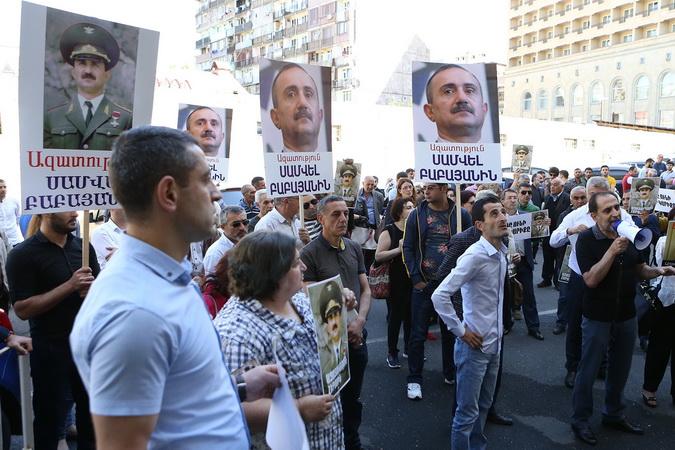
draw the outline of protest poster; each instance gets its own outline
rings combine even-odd
[[[507,217],[507,226],[511,231],[514,240],[521,240],[530,239],[532,231],[531,229],[532,225],[532,213],[523,213]]]
[[[513,145],[512,162],[511,164],[513,172],[525,173],[529,174],[531,168],[532,156],[533,147],[528,145],[524,145]]]
[[[663,265],[675,266],[675,221],[669,221],[667,225],[666,238],[663,259]]]
[[[346,385],[350,378],[348,358],[347,318],[347,309],[342,296],[342,283],[339,275],[329,279],[309,285],[307,289],[315,324],[320,362],[323,393],[335,395]]]
[[[657,178],[633,178],[630,194],[629,209],[630,214],[652,213],[657,205],[658,194],[659,192],[660,178],[656,177]]]
[[[25,2],[22,7],[19,78],[19,105],[22,208],[25,213],[32,214],[114,207],[118,204],[113,197],[108,179],[108,163],[113,143],[126,129],[150,124],[159,33],[149,30]]]
[[[197,140],[205,155],[211,171],[211,178],[216,184],[227,180],[228,163],[230,155],[230,146],[232,119],[232,109],[211,106],[190,104],[180,104],[178,111],[177,128],[190,134]]]
[[[532,212],[532,228],[531,239],[546,237],[550,235],[550,220],[548,216],[548,210],[544,209],[544,210]]]
[[[329,67],[300,64],[264,59],[260,59],[260,100],[262,131],[265,165],[265,175],[268,193],[271,197],[283,197],[295,195],[326,193],[333,191],[332,145],[331,134],[331,71]]]
[[[655,211],[660,212],[668,213],[675,205],[675,190],[667,189],[659,189],[657,196],[657,200],[656,204]]]
[[[493,183],[501,181],[501,148],[499,136],[497,76],[495,64],[476,64],[464,65],[421,62],[413,62],[413,123],[415,146],[415,167],[419,180],[428,182],[451,183]]]
[[[359,190],[361,174],[361,163],[355,163],[353,159],[345,159],[340,161],[337,161],[334,182],[334,194],[343,197],[348,207],[354,207]]]
[[[570,279],[571,275],[571,269],[569,266],[569,260],[571,253],[572,248],[571,245],[566,245],[565,251],[560,269],[559,278],[559,282],[564,283],[568,283]]]

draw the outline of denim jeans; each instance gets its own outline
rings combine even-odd
[[[348,354],[350,373],[350,380],[340,393],[341,400],[343,411],[343,428],[346,450],[361,450],[361,445],[359,434],[359,429],[362,419],[362,414],[363,406],[360,398],[363,380],[368,360],[368,350],[366,342],[367,336],[367,330],[363,329],[363,345],[357,348],[350,344]]]
[[[434,311],[431,295],[424,290],[420,290],[413,288],[411,296],[411,329],[408,358],[409,374],[407,378],[407,383],[417,383],[422,384],[423,377],[422,375],[424,364],[424,347],[429,327],[429,323]],[[455,377],[455,367],[453,356],[454,335],[449,331],[443,322],[439,320],[441,333],[442,347],[443,373],[446,378],[450,379]]]
[[[480,349],[473,349],[460,339],[456,340],[454,357],[457,369],[457,409],[452,423],[451,446],[453,450],[485,449],[487,445],[487,440],[483,432],[488,411],[492,403],[499,367],[500,353],[490,354],[483,353]]]
[[[35,448],[39,449],[56,450],[57,446],[68,412],[68,385],[76,406],[76,425],[78,433],[77,443],[79,449],[85,450],[95,448],[93,426],[90,414],[88,397],[72,358],[68,338],[56,339],[49,339],[37,337],[33,337],[33,350],[30,355],[31,373],[33,388]]]
[[[557,314],[556,323],[566,328],[567,324],[567,301],[568,283],[562,281],[559,285],[559,295],[557,305]]]
[[[573,393],[573,425],[578,426],[586,426],[593,412],[593,385],[604,355],[608,352],[609,346],[607,376],[605,382],[605,402],[603,412],[603,419],[607,421],[620,421],[624,416],[625,405],[623,399],[623,392],[629,375],[637,330],[636,318],[621,322],[603,322],[592,320],[585,317],[582,320],[582,354],[577,373]]]

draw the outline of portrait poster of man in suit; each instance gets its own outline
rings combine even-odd
[[[311,285],[307,288],[315,323],[320,361],[323,390],[324,394],[336,395],[349,380],[350,376],[348,360],[347,321],[347,310],[342,297],[342,285],[339,275],[337,276]]]

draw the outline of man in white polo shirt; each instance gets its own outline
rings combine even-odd
[[[274,199],[274,207],[269,213],[262,217],[256,226],[255,231],[265,230],[274,231],[278,231],[301,240],[305,244],[310,242],[309,234],[302,226],[297,216],[299,209],[299,196],[290,196],[288,197],[278,197]]]

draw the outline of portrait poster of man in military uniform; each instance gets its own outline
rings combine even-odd
[[[348,359],[347,316],[347,310],[343,300],[340,276],[338,276],[310,285],[307,288],[315,323],[323,389],[323,393],[335,395],[346,385],[350,378]]]
[[[525,173],[529,173],[531,167],[532,157],[532,153],[533,147],[526,145],[513,145],[512,162],[512,170],[515,174],[516,172]]]
[[[337,161],[335,174],[334,187],[335,185],[334,194],[343,197],[348,207],[353,207],[355,203],[359,188],[361,175],[361,163],[355,163],[353,159],[345,159],[343,160]]]
[[[660,178],[634,178],[631,186],[629,208],[631,214],[652,213],[656,207],[660,182]]]
[[[550,235],[550,220],[548,216],[548,210],[544,209],[545,210],[537,211],[532,213],[532,228],[531,237],[532,239],[546,237]]]
[[[43,129],[44,148],[63,149],[110,150],[117,137],[133,125],[133,102],[139,29],[134,27],[77,15],[50,8],[47,12],[45,51],[44,118]]]

